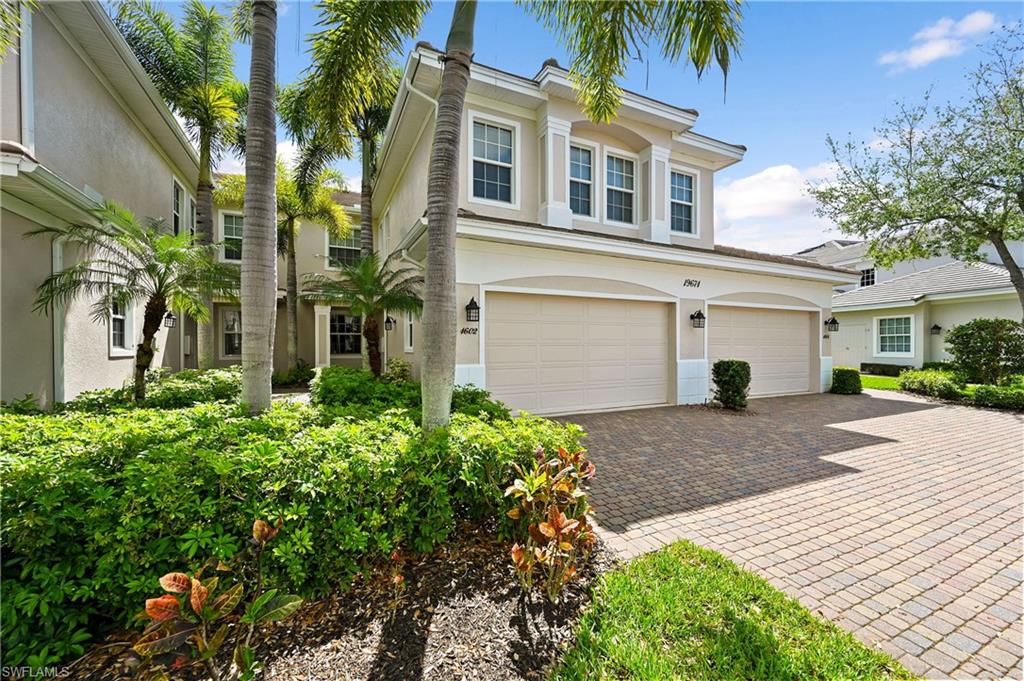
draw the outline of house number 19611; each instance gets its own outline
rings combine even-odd
[[[700,280],[692,279],[685,279],[683,283],[683,287],[692,287],[696,288],[700,286]]]

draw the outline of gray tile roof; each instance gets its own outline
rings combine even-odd
[[[988,263],[969,263],[956,261],[833,296],[833,309],[840,310],[844,307],[878,305],[904,302],[912,303],[927,295],[951,293],[982,292],[1011,286],[1009,274],[1004,266]]]

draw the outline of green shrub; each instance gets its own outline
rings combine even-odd
[[[163,371],[148,372],[146,400],[142,406],[149,408],[181,408],[203,403],[237,400],[241,390],[241,366],[219,369],[197,370],[186,370],[175,373]],[[80,393],[76,398],[62,406],[62,410],[94,413],[101,413],[139,407],[132,399],[132,388],[127,386],[119,389],[98,389]]]
[[[286,387],[303,385],[309,383],[314,376],[315,369],[300,359],[295,369],[289,370],[282,372],[274,372],[271,379],[273,387]]]
[[[905,370],[899,377],[900,389],[920,394],[947,399],[957,399],[962,396],[963,388],[963,382],[956,373],[933,370]]]
[[[861,363],[860,368],[861,373],[884,376],[897,377],[902,372],[913,367],[909,365],[898,365],[879,363]]]
[[[862,390],[860,374],[857,369],[849,367],[833,367],[831,392],[837,394],[860,394]]]
[[[963,372],[968,382],[997,385],[1003,385],[1011,375],[1024,372],[1024,324],[1010,319],[976,319],[970,322],[954,327],[946,335],[946,345],[953,358],[953,363],[959,371]]]
[[[924,362],[922,365],[922,369],[929,369],[952,372],[956,371],[956,368],[952,362],[942,361],[936,361],[932,362]]]
[[[504,520],[503,489],[512,481],[512,464],[531,461],[535,449],[579,448],[580,429],[537,418],[490,422],[456,413],[449,427],[424,440],[416,422],[403,411],[390,411],[372,420],[331,422],[331,415],[306,405],[277,404],[265,414],[250,418],[235,404],[205,404],[178,410],[134,409],[101,414],[77,412],[38,416],[0,414],[0,543],[3,577],[3,665],[19,665],[35,654],[40,666],[78,655],[92,638],[111,627],[131,625],[139,603],[152,592],[160,575],[175,569],[195,570],[206,557],[229,558],[240,550],[254,518],[284,518],[285,525],[265,561],[268,587],[311,596],[342,584],[395,549],[426,552],[448,536],[458,516]]]
[[[714,363],[712,370],[712,377],[716,387],[714,395],[715,399],[727,408],[734,409],[746,408],[747,402],[747,396],[750,380],[750,366],[746,361],[731,359],[723,359]]]
[[[975,389],[971,398],[972,403],[977,406],[1018,410],[1024,410],[1024,387],[1006,386],[979,385]]]
[[[411,366],[409,362],[402,358],[396,357],[388,360],[386,368],[382,375],[382,379],[389,382],[401,382],[410,381],[412,377],[411,372]]]

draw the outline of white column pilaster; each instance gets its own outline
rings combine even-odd
[[[314,326],[315,336],[315,367],[325,367],[330,365],[330,315],[331,307],[328,305],[314,305],[314,318],[315,322]]]
[[[667,212],[668,198],[668,172],[669,149],[662,147],[650,146],[641,154],[639,171],[642,175],[640,196],[644,204],[641,208],[640,233],[641,238],[658,243],[670,243],[670,235]]]
[[[569,153],[571,124],[567,121],[549,116],[543,116],[538,123],[538,141],[540,145],[540,163],[544,164],[542,175],[544,185],[539,210],[538,220],[541,224],[567,228],[572,228],[572,216],[568,199]]]

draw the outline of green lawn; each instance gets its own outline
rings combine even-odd
[[[859,643],[852,635],[819,618],[756,575],[742,570],[719,554],[682,541],[633,561],[604,577],[596,592],[595,603],[580,623],[577,642],[551,677],[556,681],[616,679],[660,680],[665,679],[760,679],[776,681],[807,679],[904,679],[915,678],[894,660]]]
[[[899,383],[897,377],[884,376],[861,374],[861,379],[862,387],[883,390],[899,390]]]

